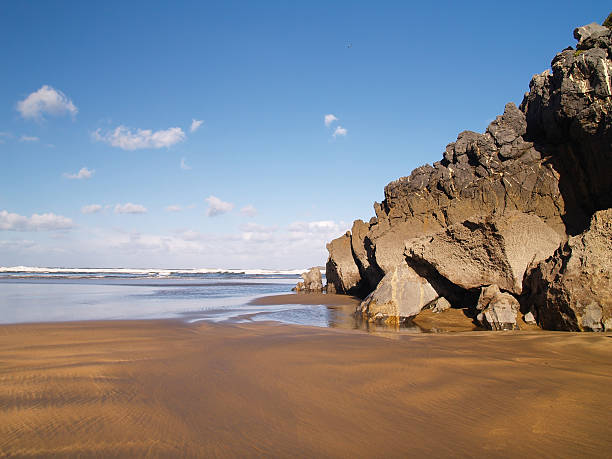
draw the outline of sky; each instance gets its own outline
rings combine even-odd
[[[293,269],[325,264],[325,243],[349,230],[354,219],[368,220],[374,215],[372,203],[384,199],[384,185],[423,164],[439,161],[446,146],[464,129],[482,133],[509,100],[519,105],[533,75],[547,69],[556,52],[575,44],[572,34],[574,27],[604,20],[610,10],[608,2],[543,1],[539,2],[309,2],[5,1],[0,3],[0,193],[0,266]]]

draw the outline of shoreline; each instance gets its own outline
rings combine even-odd
[[[374,335],[341,330],[270,323],[240,324],[185,323],[176,319],[0,325],[0,377],[4,383],[0,406],[0,450],[9,455],[74,455],[135,456],[150,455],[261,456],[403,456],[409,455],[470,456],[544,455],[604,457],[612,445],[607,426],[609,417],[604,407],[612,403],[612,395],[604,389],[612,378],[612,335],[557,332],[476,332]]]

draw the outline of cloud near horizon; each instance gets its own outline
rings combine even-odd
[[[334,121],[338,121],[338,119],[335,115],[331,114],[326,114],[324,117],[324,122],[326,127],[329,127]]]
[[[95,172],[95,170],[91,170],[86,167],[82,167],[76,174],[64,173],[63,176],[68,179],[79,179],[77,180],[86,179],[90,179],[93,175]]]
[[[44,115],[61,116],[59,115],[69,114],[74,117],[78,113],[78,109],[68,97],[61,91],[57,90],[52,87],[44,84],[40,89],[30,94],[24,100],[17,102],[17,110],[24,119],[36,119],[40,120],[44,119]]]
[[[103,132],[101,127],[92,133],[93,140],[104,142],[114,147],[120,148],[124,150],[151,149],[168,148],[186,139],[186,135],[182,129],[178,127],[174,127],[163,130],[153,131],[149,129],[137,129],[134,131],[126,126],[120,125],[111,131]]]
[[[182,211],[182,207],[179,205],[170,205],[164,208],[168,212],[178,212]]]
[[[51,213],[38,214],[34,214],[30,217],[24,216],[14,213],[10,213],[3,209],[0,213],[0,230],[7,231],[45,231],[66,230],[74,227],[73,221],[69,218]]]
[[[212,195],[204,200],[210,205],[207,211],[207,216],[212,217],[224,214],[230,212],[234,208],[234,204],[229,202],[222,201],[222,200],[215,196]]]
[[[192,122],[190,126],[190,132],[192,133],[196,131],[200,128],[204,121],[202,120],[200,120],[192,119]]]
[[[115,214],[142,214],[147,213],[147,209],[142,205],[130,203],[129,202],[124,204],[116,204],[114,210]]]

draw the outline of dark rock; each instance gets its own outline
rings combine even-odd
[[[579,27],[574,30],[574,37],[578,42],[577,48],[582,49],[587,41],[593,42],[600,39],[604,39],[609,38],[612,33],[612,31],[606,27],[603,26],[596,23],[592,23],[585,26]]]
[[[587,228],[591,217],[596,211],[612,207],[612,49],[612,30],[592,24],[576,30],[577,50],[569,48],[557,54],[550,65],[552,70],[534,76],[520,106],[507,104],[502,115],[497,117],[482,134],[470,131],[460,133],[456,141],[446,147],[441,161],[415,169],[410,175],[391,182],[385,188],[383,202],[374,204],[375,217],[367,224],[358,221],[353,227],[353,235],[343,236],[329,244],[330,256],[327,266],[328,285],[340,292],[359,293],[364,296],[375,288],[382,278],[403,262],[405,243],[411,239],[439,234],[449,227],[493,215],[497,217],[519,212],[536,216],[563,239],[580,234]],[[512,264],[503,262],[494,278],[473,279],[456,285],[431,266],[413,266],[421,276],[425,276],[435,288],[442,289],[455,304],[462,295],[472,295],[485,281],[498,284],[503,289],[519,293],[520,273],[512,271]],[[599,317],[594,313],[590,315],[596,323]],[[488,247],[483,238],[480,248]]]
[[[353,255],[351,244],[351,233],[347,232],[346,234],[334,240],[327,244],[327,249],[329,252],[329,257],[326,265],[327,293],[349,294],[358,294],[360,290],[361,277]]]
[[[536,312],[538,324],[547,329],[577,331],[602,331],[612,330],[612,209],[596,212],[592,218],[590,228],[582,234],[572,237],[555,252],[553,256],[535,266],[525,280],[525,289],[528,294],[524,302],[527,308],[533,308]]]

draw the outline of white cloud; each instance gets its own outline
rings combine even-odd
[[[331,114],[328,114],[324,116],[324,120],[325,126],[329,127],[334,121],[338,121],[338,119],[335,115]]]
[[[249,204],[250,205],[245,206],[239,210],[244,215],[248,216],[249,217],[254,217],[257,213],[257,209],[253,206]]]
[[[190,170],[193,168],[187,164],[185,158],[181,158],[180,164],[180,168],[183,170]]]
[[[192,122],[190,128],[190,132],[192,132],[192,133],[196,131],[200,128],[204,121],[202,120],[200,120],[192,119]]]
[[[0,213],[0,230],[9,231],[48,231],[69,229],[74,226],[71,219],[51,213],[39,214],[34,214],[30,217],[24,216],[14,213],[10,213],[3,209]]]
[[[114,210],[115,213],[120,214],[142,214],[147,213],[147,209],[143,206],[138,204],[128,203],[123,204],[116,204]]]
[[[92,177],[95,171],[96,170],[90,170],[86,167],[82,167],[76,174],[65,173],[62,175],[66,178],[71,179],[88,179]]]
[[[324,221],[317,221],[307,222],[299,221],[291,223],[288,227],[288,231],[293,232],[338,232],[340,227],[338,223],[330,220]]]
[[[43,266],[90,266],[94,265],[149,266],[177,266],[197,268],[288,269],[303,269],[310,266],[323,265],[328,255],[324,244],[346,232],[351,226],[347,223],[324,220],[295,222],[291,225],[279,227],[274,232],[274,227],[254,226],[237,227],[235,232],[220,228],[218,233],[201,232],[193,228],[183,228],[167,234],[159,233],[143,233],[119,229],[87,226],[79,227],[79,231],[70,231],[67,238],[55,239],[51,242],[37,241],[35,246],[28,249],[5,249],[0,256],[4,265],[28,264]]]
[[[169,212],[178,212],[182,211],[182,207],[179,205],[170,205],[166,207],[165,210]]]
[[[104,132],[99,128],[92,134],[92,138],[97,141],[101,141],[125,150],[132,150],[149,148],[156,149],[165,147],[168,148],[173,145],[185,140],[186,136],[183,130],[178,127],[174,127],[164,130],[154,131],[147,129],[137,129],[134,131],[127,127],[120,125],[113,130],[108,132]]]
[[[39,141],[39,138],[34,136],[32,136],[22,135],[19,140],[21,141],[19,142],[35,142]]]
[[[346,136],[348,131],[344,128],[341,126],[337,126],[333,134],[333,136],[334,138],[338,136]]]
[[[208,203],[209,207],[207,211],[207,216],[212,217],[230,212],[234,207],[234,203],[225,202],[212,195],[205,199]]]
[[[100,212],[102,210],[102,206],[98,204],[89,204],[91,205],[86,205],[81,208],[81,212],[84,214],[91,214]]]
[[[29,240],[0,240],[0,250],[22,250],[32,248],[37,244],[33,241]]]
[[[244,232],[249,232],[268,233],[277,231],[278,227],[274,226],[266,226],[255,223],[249,222],[240,225],[240,230]]]
[[[62,92],[47,85],[44,85],[38,90],[30,94],[24,100],[17,102],[17,109],[23,118],[28,119],[42,119],[45,114],[57,116],[69,113],[74,117],[78,112],[77,108],[69,98]]]

